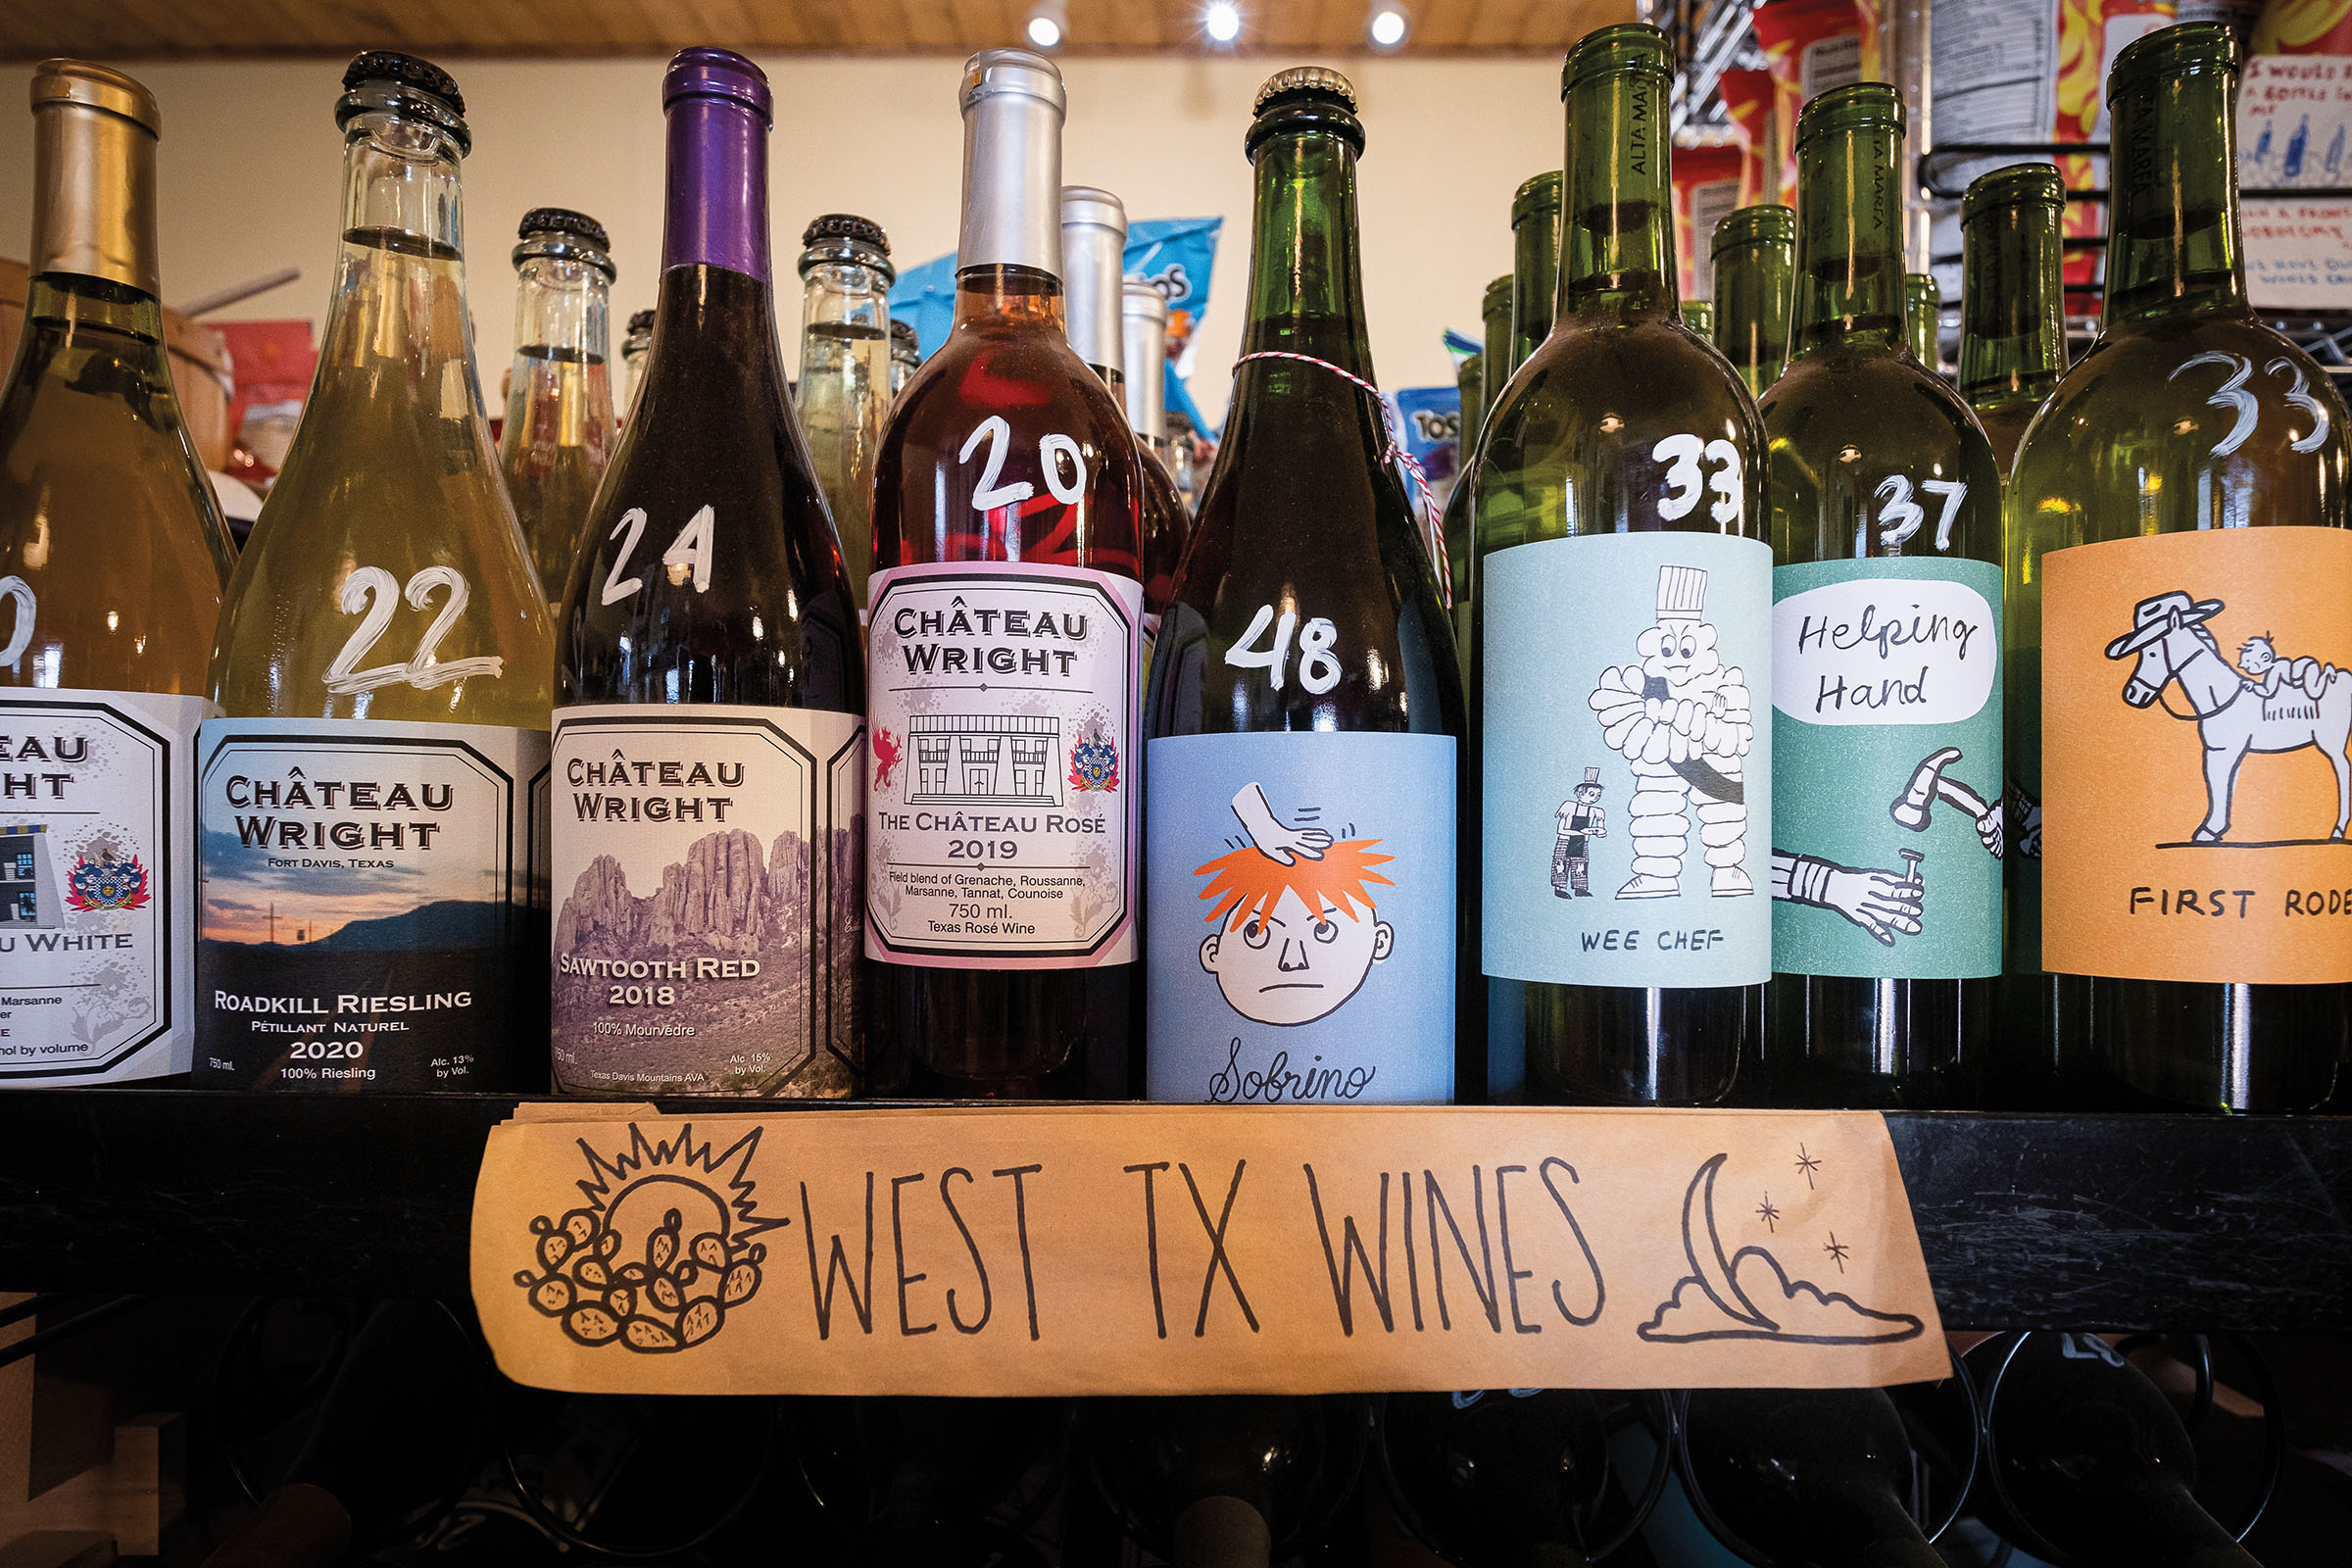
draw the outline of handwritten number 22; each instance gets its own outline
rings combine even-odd
[[[1743,513],[1742,464],[1739,448],[1722,437],[1704,442],[1694,433],[1680,433],[1661,439],[1652,450],[1652,460],[1668,466],[1664,480],[1670,493],[1661,495],[1656,506],[1660,517],[1671,522],[1690,514],[1705,493],[1712,492],[1717,498],[1710,506],[1709,516],[1719,523],[1736,523]],[[1712,474],[1702,473],[1701,461],[1718,466]]]
[[[2254,431],[2260,416],[2258,397],[2246,387],[2255,368],[2249,358],[2219,351],[2208,351],[2184,360],[2172,374],[2172,379],[2196,367],[2219,367],[2232,372],[2207,401],[2208,406],[2231,411],[2235,416],[2231,428],[2212,449],[2214,457],[2229,457],[2238,450]],[[2313,416],[2313,430],[2291,442],[2288,449],[2300,455],[2316,451],[2328,434],[2329,420],[2326,406],[2311,394],[2302,368],[2283,356],[2265,365],[2265,372],[2275,378],[2285,376],[2291,383],[2284,396],[2286,402]]]

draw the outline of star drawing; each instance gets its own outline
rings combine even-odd
[[[1845,1270],[1845,1261],[1850,1251],[1850,1248],[1844,1244],[1838,1243],[1833,1231],[1824,1249],[1835,1260],[1841,1275]]]
[[[1759,1217],[1767,1224],[1768,1232],[1777,1234],[1777,1220],[1780,1216],[1780,1210],[1771,1203],[1767,1192],[1762,1202],[1756,1211]]]
[[[1815,1175],[1824,1163],[1817,1157],[1810,1155],[1800,1141],[1798,1157],[1794,1167],[1805,1174],[1809,1191],[1815,1188]]]

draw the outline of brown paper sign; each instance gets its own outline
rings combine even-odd
[[[1888,1134],[1875,1113],[1324,1107],[1032,1106],[820,1111],[746,1116],[555,1119],[541,1108],[492,1131],[476,1190],[471,1265],[475,1306],[502,1370],[534,1387],[612,1393],[1050,1395],[1439,1390],[1494,1387],[1866,1386],[1940,1378],[1948,1366],[1940,1327]]]

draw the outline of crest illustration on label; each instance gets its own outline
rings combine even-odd
[[[1455,746],[1451,736],[1316,731],[1156,738],[1148,744],[1150,937],[1147,1096],[1179,1102],[1447,1102],[1452,1093],[1455,980]]]
[[[545,1016],[538,962],[545,948],[547,734],[537,731],[464,724],[236,718],[207,720],[198,739],[199,913],[195,1075],[199,1087],[346,1092],[513,1088],[518,1043],[537,1039]]]
[[[2044,556],[2040,810],[2042,966],[2054,972],[2222,983],[2308,984],[2352,982],[2352,532],[2326,528],[2264,527],[2180,533],[2082,545]]]
[[[1770,689],[1771,551],[1757,541],[1707,533],[1642,532],[1558,539],[1513,548],[1487,558],[1483,967],[1489,975],[1560,984],[1690,988],[1760,984],[1770,973],[1772,732],[1761,700]]]
[[[2000,973],[2003,854],[2000,567],[1967,559],[1884,558],[1788,565],[1776,568],[1772,657],[1774,803],[1772,867],[1774,967],[1782,973],[1918,979],[1974,978]]]
[[[867,955],[896,963],[947,967],[1077,967],[1133,961],[1140,807],[1130,765],[1141,713],[1141,586],[1132,579],[1082,568],[1011,563],[961,563],[888,568],[872,578],[868,697],[871,760],[865,887]]]
[[[861,926],[863,726],[858,715],[813,710],[727,705],[586,705],[557,710],[553,738],[555,787],[552,1054],[558,1089],[580,1095],[712,1094],[843,1099],[860,1088],[858,977]]]
[[[126,1081],[186,1071],[192,1043],[193,975],[182,948],[194,909],[194,830],[176,787],[210,705],[200,697],[61,689],[18,689],[0,699],[0,1083],[33,1086]]]

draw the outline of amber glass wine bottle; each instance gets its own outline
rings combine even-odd
[[[2009,749],[2016,853],[2011,859],[2010,1029],[2036,1049],[2015,1067],[2022,1093],[2242,1111],[2306,1108],[2326,1100],[2352,1049],[2352,956],[2339,898],[2352,784],[2344,738],[2352,706],[2352,455],[2344,402],[2313,361],[2254,318],[2245,290],[2232,113],[2239,63],[2234,34],[2219,24],[2182,24],[2139,38],[2116,56],[2107,85],[2114,152],[2106,311],[2098,343],[2069,370],[2026,436],[2009,486],[2006,567]]]
[[[1740,371],[1750,391],[1759,395],[1779,377],[1788,358],[1794,294],[1795,213],[1786,206],[1763,205],[1738,209],[1717,222],[1711,245],[1716,324],[1712,340]]]
[[[196,1073],[199,1085],[338,1091],[507,1089],[543,1078],[535,1048],[545,1022],[547,725],[553,656],[547,604],[500,478],[472,359],[465,293],[459,165],[470,142],[457,86],[438,67],[404,54],[369,51],[351,63],[335,115],[345,142],[342,243],[318,369],[301,424],[226,592],[211,665],[212,696],[226,716],[207,721],[200,738],[198,821],[202,832]]]
[[[1753,403],[1731,366],[1679,319],[1665,111],[1671,48],[1656,27],[1629,23],[1589,33],[1563,72],[1569,126],[1560,317],[1494,410],[1476,467],[1478,700],[1483,706],[1483,952],[1496,1035],[1523,1038],[1529,1098],[1558,1102],[1710,1102],[1728,1094],[1769,969],[1769,727],[1758,708],[1769,635],[1772,559],[1763,541],[1761,435]]]
[[[1766,1094],[1779,1103],[1840,1106],[1961,1104],[1987,1040],[2001,955],[2000,476],[1988,444],[1965,403],[1905,345],[1898,170],[1903,166],[1903,105],[1892,86],[1869,81],[1831,89],[1808,102],[1798,120],[1797,354],[1760,400],[1768,447],[1766,494],[1776,566],[1772,670],[1775,824],[1772,844],[1774,978],[1765,1046]]]
[[[1260,88],[1246,145],[1254,168],[1250,313],[1225,431],[1154,660],[1148,711],[1149,966],[1148,1091],[1154,1101],[1262,1102],[1448,1102],[1456,1091],[1457,844],[1465,825],[1455,807],[1463,731],[1461,685],[1442,595],[1372,369],[1359,260],[1355,172],[1365,137],[1350,85],[1338,72],[1311,66],[1279,72]]]
[[[1964,288],[1959,386],[1984,429],[2005,477],[2029,424],[2066,370],[2066,344],[2062,313],[2062,219],[2065,197],[2061,172],[2051,164],[2024,164],[1993,171],[1971,183],[1963,201]]]
[[[1072,352],[1064,334],[1059,158],[1065,89],[1051,61],[1023,50],[975,55],[963,73],[964,180],[954,328],[896,403],[877,466],[869,689],[874,767],[867,870],[868,953],[879,961],[876,1027],[907,1052],[922,1092],[999,1097],[1131,1093],[1141,845],[1135,752],[1142,703],[1141,477],[1135,442],[1115,394]]]
[[[862,669],[855,599],[777,356],[766,201],[771,90],[759,67],[732,52],[698,46],[675,56],[663,80],[668,174],[659,313],[641,396],[590,517],[563,606],[555,717],[553,1061],[559,1089],[593,1095],[679,1093],[838,1098],[861,1089]]]
[[[0,703],[8,735],[0,794],[0,976],[15,1019],[0,1036],[0,1088],[99,1084],[186,1074],[190,1063],[194,986],[185,947],[195,908],[195,837],[181,793],[207,706],[205,672],[229,559],[229,541],[179,410],[167,358],[156,235],[157,103],[142,83],[105,66],[59,58],[33,72],[33,225],[23,330],[0,401]]]
[[[585,215],[562,208],[538,208],[524,214],[514,258],[518,276],[514,354],[500,443],[501,469],[534,565],[552,607],[561,597],[615,437],[608,361],[610,289],[615,274],[604,226]]]

